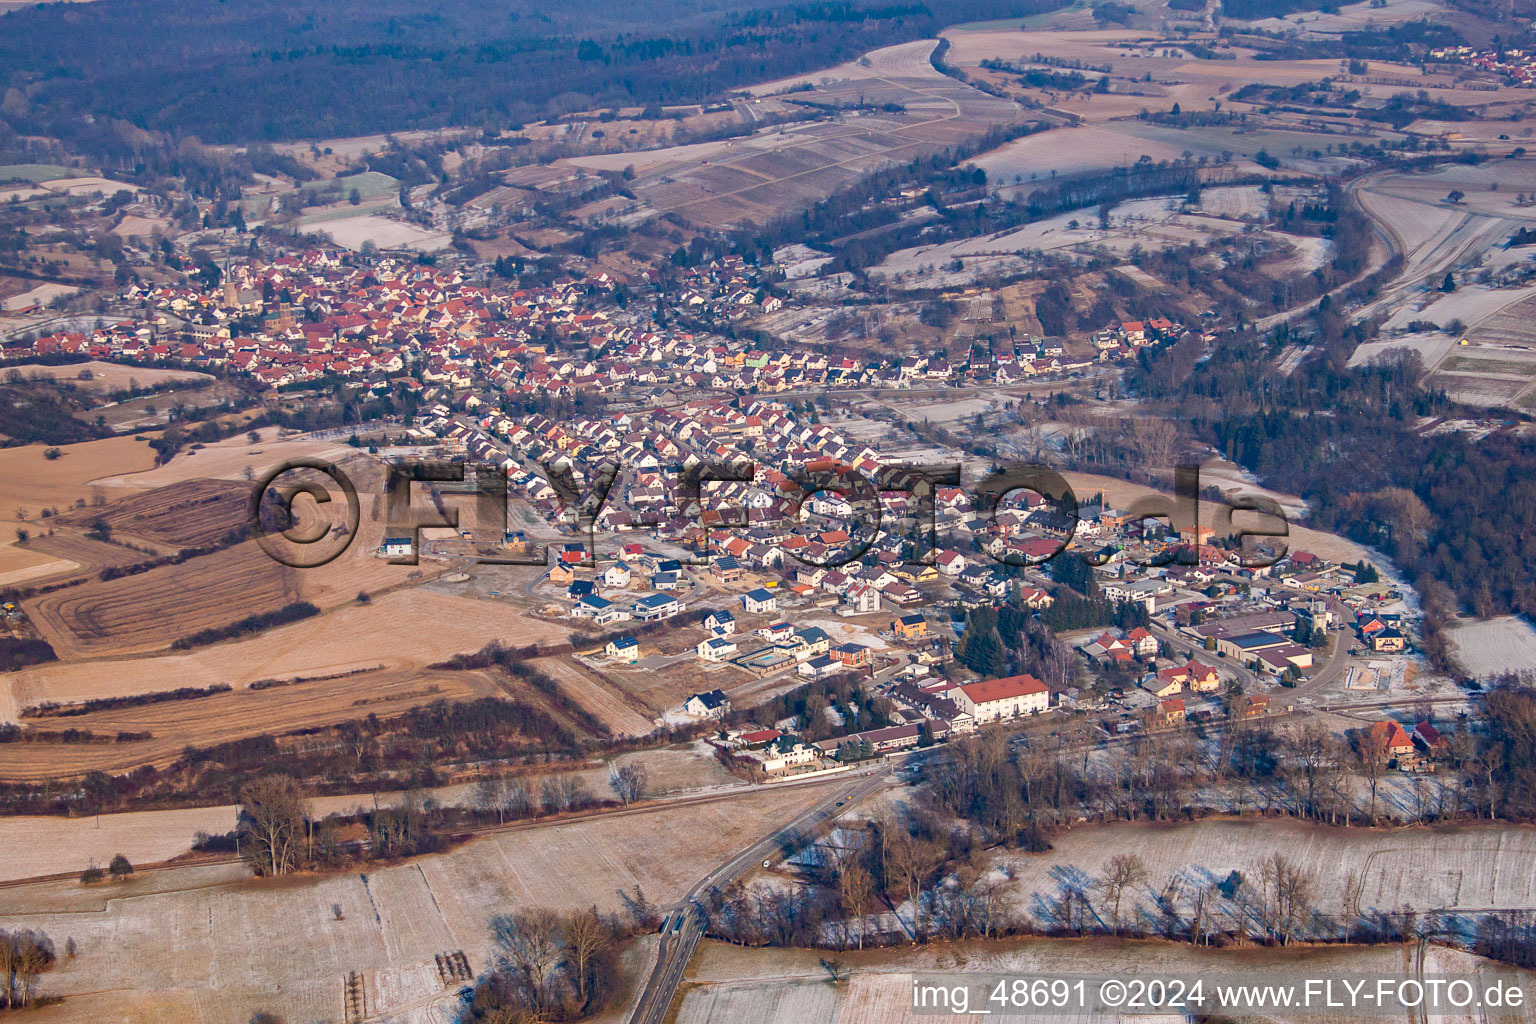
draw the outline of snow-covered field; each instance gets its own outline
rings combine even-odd
[[[1536,286],[1513,289],[1495,289],[1480,285],[1465,285],[1451,293],[1425,292],[1421,301],[1404,305],[1384,324],[1384,329],[1405,328],[1413,321],[1426,320],[1443,326],[1454,320],[1459,320],[1469,327],[1473,327],[1503,310],[1528,297],[1536,294]]]
[[[1416,351],[1425,367],[1433,367],[1456,345],[1456,338],[1441,332],[1414,332],[1359,344],[1349,359],[1349,366],[1365,365],[1377,358],[1398,352]]]
[[[446,233],[431,231],[388,218],[376,216],[363,216],[336,219],[305,225],[306,230],[320,231],[330,236],[335,243],[354,250],[360,250],[366,242],[372,242],[381,249],[407,248],[427,252],[436,251],[447,247],[452,240]]]
[[[1255,877],[1263,860],[1278,850],[1311,875],[1315,905],[1325,913],[1395,911],[1406,905],[1423,912],[1433,910],[1479,912],[1489,908],[1536,909],[1536,829],[1499,825],[1436,829],[1329,828],[1291,820],[1230,819],[1158,826],[1122,824],[1084,826],[1052,838],[1055,848],[1044,854],[1002,853],[996,860],[1007,872],[1021,909],[1035,913],[1057,894],[1064,879],[1099,876],[1111,855],[1134,852],[1147,865],[1148,879],[1136,896],[1137,907],[1152,914],[1156,894],[1174,877],[1180,880],[1184,894],[1224,878],[1233,870]]]
[[[33,288],[26,292],[0,300],[0,309],[9,311],[26,309],[34,305],[43,305],[58,297],[74,295],[80,290],[74,286],[52,283],[44,283]]]
[[[622,910],[622,896],[638,885],[656,903],[669,904],[712,867],[827,794],[816,787],[790,786],[721,803],[671,808],[626,817],[589,819],[496,833],[442,855],[353,872],[267,882],[242,880],[243,868],[225,865],[140,873],[125,883],[83,888],[74,880],[7,888],[0,904],[0,928],[42,928],[60,944],[74,937],[80,952],[46,977],[46,989],[67,999],[58,1021],[168,1021],[209,1024],[246,1021],[261,1008],[290,1021],[340,1021],[347,973],[362,973],[374,1019],[407,1024],[439,1024],[452,1018],[453,989],[444,989],[433,966],[436,955],[462,950],[476,973],[485,969],[493,952],[488,922],[495,914],[529,908]],[[91,1001],[102,991],[112,995],[110,1008]]]
[[[947,1011],[914,1012],[913,977],[997,974],[1048,977],[1082,973],[1126,978],[1154,971],[1164,976],[1271,975],[1283,971],[1295,976],[1404,976],[1409,964],[1403,947],[1345,947],[1210,949],[1157,941],[1028,939],[986,942],[974,941],[829,954],[816,950],[748,949],[716,942],[703,942],[687,974],[676,1024],[904,1024],[966,1017]],[[1186,1018],[1176,1016],[1050,1015],[1033,1013],[1005,1018],[1052,1024],[1174,1024]],[[1429,946],[1423,970],[1432,975],[1471,976],[1485,960],[1454,950]],[[1475,1016],[1436,1016],[1437,1024],[1478,1024]],[[1520,1024],[1536,1016],[1528,1008],[1499,1020]],[[834,985],[825,967],[835,960],[843,977]],[[1334,1024],[1359,1017],[1313,1018]],[[1292,1018],[1269,1016],[1267,1020],[1285,1021]]]
[[[1506,671],[1536,671],[1536,629],[1523,618],[1509,616],[1477,621],[1461,621],[1448,631],[1464,668],[1473,675],[1483,677]]]

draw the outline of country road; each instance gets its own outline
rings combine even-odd
[[[630,1018],[630,1024],[662,1024],[679,988],[685,971],[704,933],[706,916],[698,900],[710,890],[727,886],[779,852],[784,837],[798,833],[813,833],[890,782],[891,762],[885,761],[868,773],[859,775],[832,795],[803,812],[772,834],[758,841],[725,862],[698,881],[668,913],[662,924],[663,936],[656,963],[643,989]]]

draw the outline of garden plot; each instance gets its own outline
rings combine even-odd
[[[1480,621],[1470,620],[1458,621],[1448,632],[1462,666],[1474,676],[1485,678],[1501,672],[1528,671],[1536,667],[1536,628],[1520,617],[1504,616]]]

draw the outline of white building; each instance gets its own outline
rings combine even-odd
[[[1030,674],[971,683],[949,691],[948,695],[979,724],[1046,711],[1049,705],[1049,691],[1044,683]]]
[[[699,658],[712,662],[723,662],[738,652],[738,644],[724,636],[713,636],[700,642],[696,647],[696,652]]]

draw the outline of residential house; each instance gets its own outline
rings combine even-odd
[[[632,664],[636,663],[639,659],[640,645],[638,640],[634,637],[622,636],[611,639],[605,647],[605,656],[612,660]]]
[[[1049,707],[1049,691],[1045,684],[1030,674],[1015,676],[967,684],[953,689],[952,696],[961,709],[971,715],[977,724],[1042,712]]]
[[[750,614],[765,614],[777,612],[777,597],[775,593],[764,588],[757,588],[748,592],[741,597],[745,611]]]
[[[1392,758],[1411,754],[1415,751],[1413,742],[1397,722],[1390,720],[1382,720],[1372,724],[1367,731],[1366,741],[1387,757]]]
[[[707,638],[696,645],[696,654],[703,660],[713,662],[722,662],[737,654],[738,646],[735,641],[726,636],[717,635]]]
[[[684,703],[683,708],[685,713],[696,717],[725,718],[731,710],[731,700],[718,688],[710,691],[692,694]]]
[[[658,621],[673,617],[684,610],[682,603],[669,593],[650,594],[634,603],[632,613],[634,618],[641,621]]]
[[[1161,700],[1156,709],[1154,720],[1160,726],[1169,727],[1183,724],[1186,719],[1186,710],[1184,702],[1177,698]]]
[[[846,643],[833,648],[829,652],[830,656],[843,664],[846,668],[859,668],[868,666],[871,661],[870,648],[856,643]]]
[[[1183,680],[1165,674],[1172,670],[1165,670],[1154,675],[1149,676],[1139,684],[1142,689],[1159,698],[1170,698],[1183,691]]]
[[[1394,628],[1386,627],[1372,633],[1369,637],[1369,641],[1372,651],[1376,653],[1401,653],[1406,649],[1407,637],[1400,631]]]

